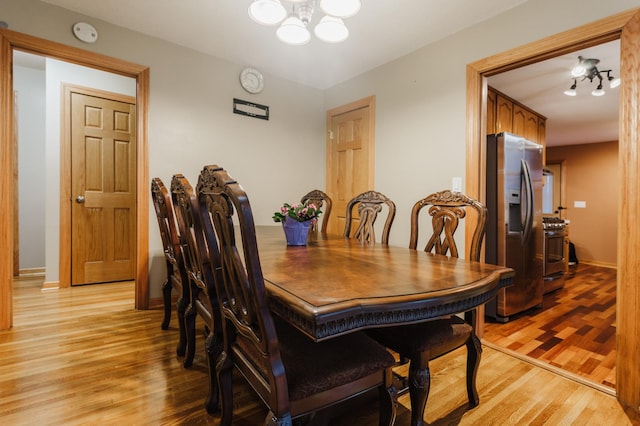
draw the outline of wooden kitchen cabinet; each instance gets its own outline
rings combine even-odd
[[[496,119],[495,127],[496,129],[496,133],[505,132],[509,132],[513,133],[513,108],[514,104],[511,100],[501,95],[497,95],[496,104],[496,111],[495,115]]]
[[[532,112],[517,104],[514,104],[513,111],[513,133],[521,136],[528,140],[538,142],[538,116]]]
[[[489,86],[487,98],[487,134],[505,132],[509,132],[545,146],[546,130],[546,117],[541,115],[506,95],[490,87]]]
[[[539,117],[538,124],[538,128],[537,137],[538,143],[542,144],[545,149],[543,149],[543,153],[542,164],[546,164],[546,119],[540,119]]]
[[[487,127],[486,134],[494,134],[499,132],[496,129],[496,114],[497,92],[490,90],[488,90],[487,97]]]

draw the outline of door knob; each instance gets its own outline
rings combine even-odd
[[[76,202],[79,203],[84,203],[85,201],[85,197],[81,195],[80,195],[76,197]]]

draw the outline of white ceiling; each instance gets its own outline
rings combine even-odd
[[[275,34],[276,28],[256,24],[249,17],[247,11],[252,0],[41,0],[73,11],[222,58],[319,89],[325,89],[414,51],[421,47],[487,19],[525,2],[520,0],[363,0],[359,14],[344,20],[350,31],[349,40],[338,44],[323,43],[314,37],[305,46],[289,46],[279,41]],[[317,11],[311,20],[313,26],[323,15]],[[88,20],[100,32],[99,23]],[[290,3],[282,1],[290,11]]]
[[[616,41],[584,49],[518,69],[490,77],[489,85],[547,117],[547,146],[553,146],[611,141],[618,140],[619,87],[612,90],[604,83],[605,96],[595,97],[590,94],[597,85],[597,78],[592,83],[587,80],[577,82],[577,96],[571,97],[562,93],[574,83],[569,72],[578,62],[578,56],[599,59],[598,70],[612,69],[612,76],[619,77],[620,67],[620,42]]]
[[[302,46],[287,46],[275,37],[275,28],[258,25],[247,16],[250,0],[41,0],[106,22],[162,39],[246,66],[252,66],[264,72],[319,89],[325,89],[354,77],[521,4],[527,0],[362,0],[362,9],[356,16],[344,20],[350,31],[349,40],[339,44],[327,44],[313,38],[309,44]],[[617,107],[611,107],[612,96],[608,93],[589,109],[597,113],[593,117],[575,105],[584,106],[595,98],[580,92],[580,86],[571,106],[564,104],[570,99],[561,93],[572,83],[568,77],[562,77],[577,61],[577,55],[600,58],[604,67],[619,71],[619,65],[609,62],[610,54],[591,48],[570,55],[492,77],[490,85],[548,117],[547,136],[550,145],[604,141],[617,139]],[[615,137],[605,124],[605,112],[615,115]],[[87,19],[99,32],[101,23]],[[597,131],[586,127],[599,122]],[[319,20],[315,15],[312,22]]]

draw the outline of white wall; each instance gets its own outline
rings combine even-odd
[[[199,172],[205,164],[221,164],[243,185],[249,194],[257,224],[272,224],[271,215],[285,201],[295,201],[311,189],[325,187],[324,129],[325,117],[322,92],[265,73],[265,89],[259,95],[251,95],[243,91],[238,82],[239,73],[247,64],[235,64],[74,13],[34,0],[0,0],[2,18],[12,30],[136,63],[150,67],[149,124],[149,177],[161,177],[168,185],[174,173],[182,173],[195,185]],[[153,209],[149,207],[150,297],[161,297],[160,287],[165,275],[161,241]],[[270,106],[270,121],[232,114],[232,98],[243,99]],[[73,24],[81,20],[90,21],[100,31],[100,39],[94,44],[85,44],[75,39],[70,30]],[[56,233],[55,239],[47,240],[47,253],[51,252],[56,244],[59,225],[54,215],[47,223],[48,232]],[[48,281],[58,274],[57,260],[47,254]],[[47,178],[59,183],[59,178],[48,171]],[[59,160],[59,152],[51,155]]]
[[[18,124],[18,167],[19,171],[18,182],[19,212],[18,210],[19,228],[18,242],[19,246],[19,269],[37,269],[45,267],[45,180],[45,75],[44,70],[31,67],[14,66],[14,86]]]
[[[433,192],[451,187],[451,178],[457,176],[465,177],[466,111],[466,66],[470,63],[632,8],[640,6],[640,0],[607,2],[591,0],[531,0],[494,18],[469,28],[325,91],[325,108],[329,109],[372,94],[376,94],[376,142],[375,189],[384,193],[397,203],[397,215],[391,231],[390,244],[408,246],[410,231],[409,217],[411,208],[416,201]],[[463,235],[465,231],[459,230],[457,236]],[[464,239],[458,239],[458,244],[463,244]]]
[[[295,199],[312,187],[324,188],[324,124],[325,110],[376,94],[376,189],[392,197],[399,209],[391,234],[391,244],[407,245],[409,235],[409,211],[414,201],[433,191],[450,187],[452,176],[465,176],[466,100],[466,64],[480,59],[640,5],[640,0],[623,0],[612,2],[597,0],[530,0],[496,18],[472,27],[323,92],[265,74],[266,89],[258,95],[247,95],[237,83],[238,74],[246,64],[234,64],[33,0],[0,0],[3,20],[9,23],[10,29],[149,66],[151,70],[149,125],[149,174],[168,181],[174,172],[182,172],[192,181],[205,163],[219,163],[241,182],[250,195],[257,224],[269,224],[273,210],[282,202]],[[150,207],[151,297],[157,297],[164,270],[161,264],[161,244],[153,212]],[[231,101],[235,97],[271,106],[272,117],[269,122],[231,114]],[[70,27],[81,18],[90,21],[101,33],[98,42],[92,45],[84,44],[73,38]],[[306,174],[297,173],[304,168]]]

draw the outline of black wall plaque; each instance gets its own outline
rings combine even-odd
[[[235,98],[233,100],[233,112],[237,114],[253,117],[265,120],[269,120],[269,107],[267,106],[254,103]]]

